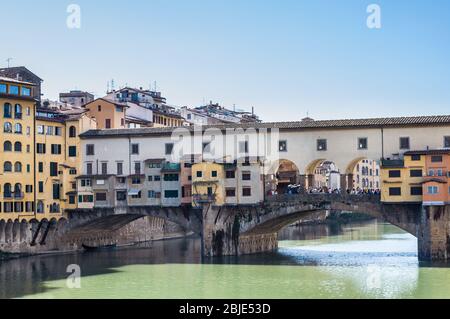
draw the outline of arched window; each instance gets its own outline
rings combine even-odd
[[[14,151],[17,152],[22,152],[22,146],[21,142],[15,142],[14,147]]]
[[[69,137],[71,138],[75,138],[76,136],[76,128],[73,126],[72,125],[69,129]]]
[[[12,133],[12,124],[9,122],[5,122],[4,125],[4,132],[7,133]]]
[[[15,172],[22,172],[22,166],[21,162],[17,162],[14,164],[14,168]]]
[[[16,183],[14,187],[14,197],[19,198],[21,197],[22,193],[22,185],[20,183]]]
[[[11,196],[11,184],[7,183],[4,186],[4,197],[6,198],[10,198]]]
[[[4,152],[11,152],[12,150],[12,143],[8,141],[5,141],[4,144]]]
[[[4,163],[4,172],[12,172],[12,163],[8,161]]]
[[[12,107],[10,103],[5,103],[4,106],[3,110],[4,112],[3,111],[4,118],[11,118],[12,116]]]
[[[22,106],[20,104],[16,104],[14,109],[15,113],[14,115],[15,119],[22,119]]]
[[[37,206],[37,213],[44,213],[44,205],[42,201],[38,201]]]
[[[15,126],[15,133],[18,134],[22,134],[22,125],[20,123],[16,123]]]

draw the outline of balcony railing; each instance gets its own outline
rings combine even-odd
[[[214,202],[216,199],[216,195],[214,194],[196,194],[194,195],[193,196],[193,201],[199,203],[205,203]]]

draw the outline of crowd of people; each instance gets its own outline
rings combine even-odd
[[[365,188],[367,189],[358,188],[360,187],[345,190],[336,188],[320,187],[310,187],[306,189],[300,185],[290,185],[283,194],[291,195],[296,194],[337,194],[360,195],[378,195],[381,193],[380,189],[371,189]],[[278,191],[274,190],[270,190],[267,194],[271,196],[278,195]]]

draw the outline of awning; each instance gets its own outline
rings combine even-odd
[[[138,196],[140,191],[141,190],[135,189],[130,189],[128,192],[128,196]]]

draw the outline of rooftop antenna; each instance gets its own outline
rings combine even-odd
[[[154,90],[156,93],[157,89],[157,81],[154,81]]]
[[[7,58],[6,60],[8,67],[9,69],[10,67],[10,62],[14,59],[12,58]]]
[[[110,83],[108,80],[107,85],[107,93],[106,91],[107,94],[110,93]]]
[[[115,83],[113,78],[111,81],[111,91],[114,91],[115,89]]]

